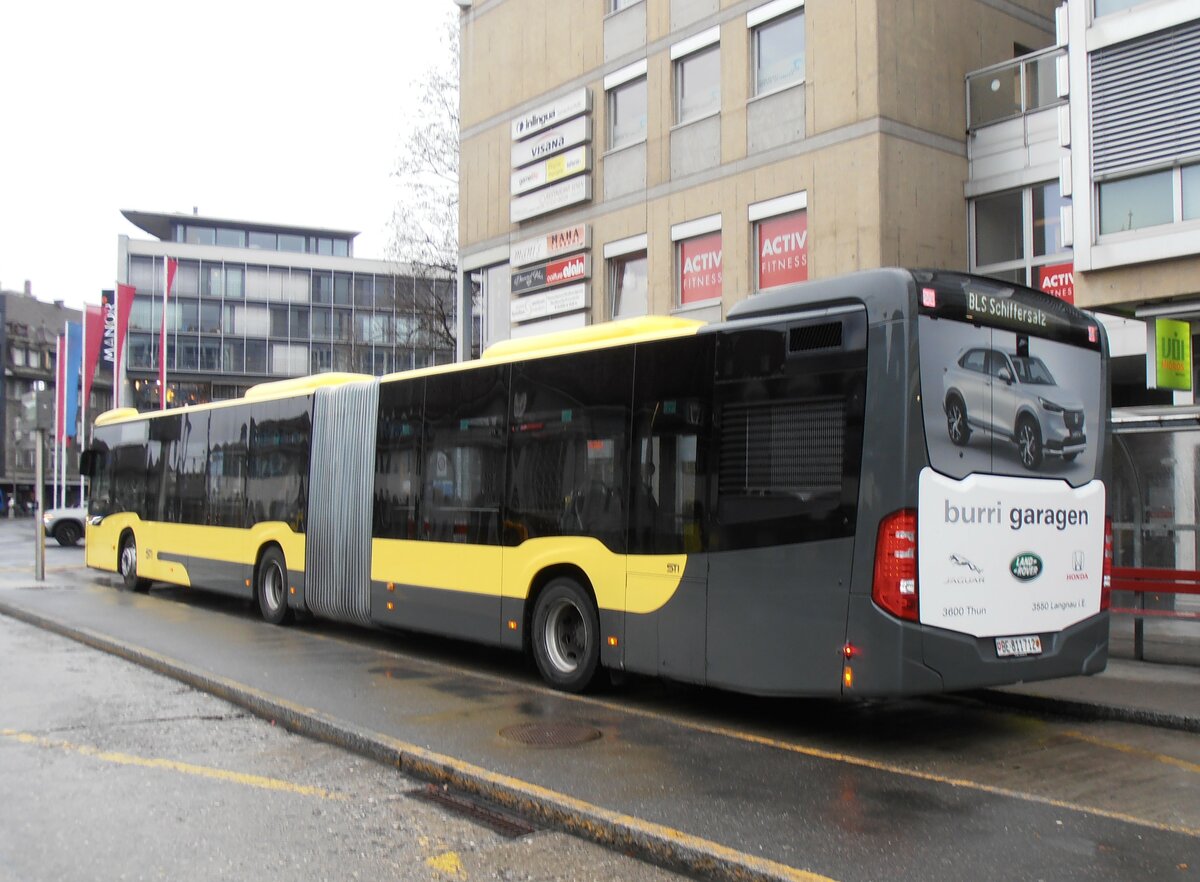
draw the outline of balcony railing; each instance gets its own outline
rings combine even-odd
[[[1035,110],[1065,102],[1057,96],[1056,60],[1066,55],[1065,48],[1050,48],[973,72],[967,75],[967,112],[968,126],[971,131],[990,124],[1018,117]]]

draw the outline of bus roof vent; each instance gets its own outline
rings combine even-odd
[[[789,352],[806,352],[830,349],[840,349],[842,345],[842,324],[840,321],[796,326],[789,328]]]

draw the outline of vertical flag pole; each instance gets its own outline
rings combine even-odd
[[[61,395],[64,386],[61,381],[62,355],[62,335],[56,337],[55,391],[54,402],[54,428],[51,463],[52,471],[52,486],[51,503],[52,507],[56,507],[58,498],[58,454],[59,440],[61,436],[61,421],[63,412]],[[37,512],[39,517],[45,513],[42,509]]]
[[[81,450],[86,450],[88,445],[87,431],[88,427],[87,417],[88,407],[88,383],[84,382],[84,376],[87,370],[88,332],[89,321],[88,314],[89,307],[85,304],[83,312],[82,333],[82,351],[84,355],[80,365],[80,394],[82,399],[80,403],[80,426],[79,441]],[[85,478],[81,471],[79,478],[79,507],[85,507]]]
[[[176,259],[164,256],[165,280],[163,295],[163,308],[162,325],[160,337],[160,409],[167,409],[167,370],[166,366],[167,346],[167,331],[168,299],[178,264]]]
[[[159,374],[160,409],[166,409],[166,338],[168,291],[170,284],[170,267],[169,258],[164,255],[164,285],[162,305],[162,312],[160,334]]]
[[[68,380],[69,345],[70,339],[69,322],[65,322],[63,335],[61,375],[62,379],[62,420],[60,429],[59,452],[60,486],[60,496],[59,507],[65,507],[67,496],[67,480],[66,451],[68,436],[66,424],[68,392],[67,386]]]

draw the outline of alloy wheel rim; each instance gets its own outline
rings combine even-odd
[[[264,573],[263,592],[268,608],[275,611],[280,607],[283,597],[283,581],[281,572],[277,564],[271,564]]]
[[[547,615],[544,632],[544,644],[550,661],[557,670],[565,674],[573,673],[580,665],[586,644],[586,626],[581,613],[574,604],[564,599],[560,599],[554,603]]]

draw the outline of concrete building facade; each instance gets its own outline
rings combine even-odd
[[[460,244],[463,292],[473,296],[477,318],[476,344],[645,313],[720,319],[734,303],[775,285],[884,265],[968,266],[969,237],[965,191],[968,175],[964,84],[967,73],[1055,43],[1055,3],[1050,0],[602,0],[477,0],[461,14]]]

